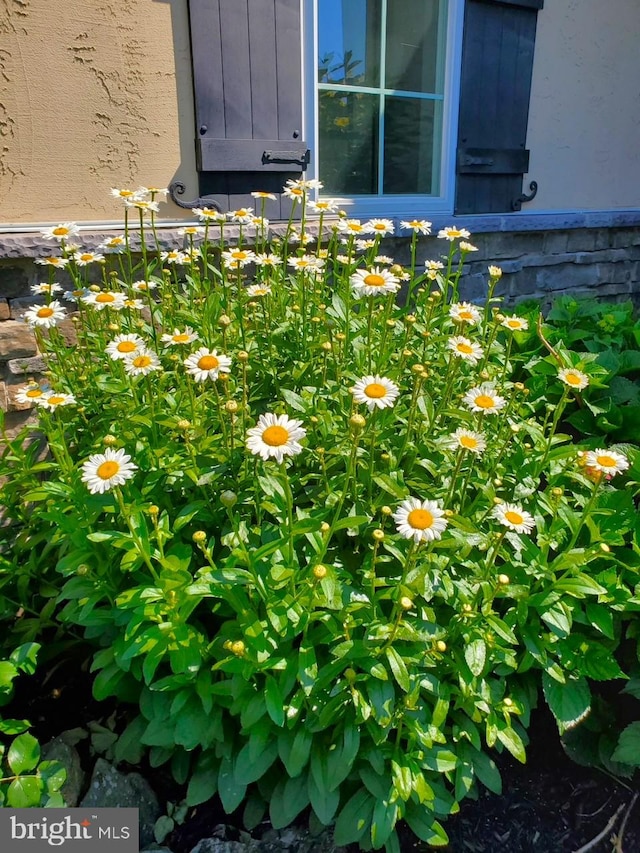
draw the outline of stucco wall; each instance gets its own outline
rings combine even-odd
[[[109,194],[109,188],[142,184],[163,187],[178,176],[194,191],[193,116],[186,0],[0,0],[0,224],[69,220],[111,220],[121,218],[121,207]],[[163,207],[163,216],[178,217],[181,211],[171,204]],[[177,80],[184,91],[177,93]]]
[[[549,0],[539,14],[527,146],[531,151],[529,179],[539,183],[538,195],[525,209],[594,209],[640,207],[640,51],[637,44],[640,31],[640,3],[636,0]]]

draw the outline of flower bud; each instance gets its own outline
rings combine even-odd
[[[330,341],[323,341],[321,345],[321,349],[327,352],[331,351],[332,349],[332,345]]]
[[[390,454],[386,452],[382,452],[380,456],[381,461],[389,461],[390,457]]]
[[[555,497],[560,497],[562,496],[564,492],[563,488],[558,487],[555,487],[551,490],[551,494]]]
[[[222,314],[218,320],[218,325],[223,328],[227,327],[232,324],[232,320],[227,314]]]
[[[320,527],[320,531],[323,533],[327,533],[330,529],[330,524],[326,522],[322,522],[322,523]]]
[[[338,341],[343,341],[346,339],[346,335],[344,333],[340,332],[337,332],[335,336]]]
[[[327,567],[321,564],[317,564],[313,569],[313,575],[317,580],[321,580],[327,576]]]
[[[513,701],[510,697],[505,697],[503,700],[503,705],[507,707],[512,707],[513,705]]]
[[[78,566],[76,570],[76,574],[80,576],[85,576],[89,573],[89,568],[86,564],[82,564]]]
[[[363,430],[366,424],[366,420],[363,415],[357,414],[353,414],[349,420],[349,424],[351,428],[354,433],[358,433]]]
[[[226,490],[221,493],[220,498],[221,503],[227,508],[233,507],[237,501],[237,494],[231,490]]]
[[[202,545],[202,543],[207,541],[207,534],[202,530],[196,530],[192,537],[191,537],[196,544],[197,545]]]
[[[235,655],[239,657],[243,656],[246,648],[245,644],[242,640],[238,640],[231,643],[230,648],[231,652]]]
[[[602,542],[598,544],[600,549],[603,553],[610,553],[611,549],[607,543]]]
[[[237,412],[239,408],[239,404],[234,400],[228,400],[225,404],[224,408],[228,413],[233,414]]]
[[[380,542],[378,541],[383,541],[385,536],[384,531],[380,529],[375,529],[372,533],[372,537],[375,541]]]
[[[443,653],[447,650],[447,646],[445,642],[442,640],[438,640],[436,643],[436,648],[438,652]]]
[[[499,574],[498,577],[498,582],[502,585],[507,585],[510,583],[510,579],[508,575],[504,574]]]
[[[470,604],[466,603],[462,605],[462,611],[467,614],[471,612],[472,612],[472,607]]]
[[[111,331],[117,332],[119,329],[119,325],[116,323],[109,323],[108,328]]]
[[[381,513],[386,516],[391,515],[393,511],[392,508],[387,505],[383,505],[381,508]]]
[[[357,674],[353,668],[350,667],[345,670],[344,675],[346,680],[351,684],[356,680]]]
[[[410,325],[415,323],[417,320],[416,316],[412,314],[410,314],[405,317],[405,323]]]
[[[103,444],[108,447],[112,447],[118,444],[117,437],[111,434],[107,434],[103,439]]]
[[[158,506],[156,505],[151,505],[148,509],[149,515],[153,516],[157,516],[158,515],[160,511]]]
[[[454,514],[454,512],[450,509],[445,509],[444,512],[444,516],[447,518],[451,518]]]
[[[406,596],[400,597],[400,605],[403,610],[407,611],[412,609],[414,605],[412,599]]]
[[[249,359],[249,353],[243,350],[241,350],[237,353],[237,357],[240,362],[247,362]]]
[[[185,419],[180,419],[177,423],[177,428],[184,431],[189,429],[191,427],[191,423],[189,420]]]
[[[406,358],[410,358],[413,354],[412,350],[408,349],[404,349],[402,352],[402,356]]]

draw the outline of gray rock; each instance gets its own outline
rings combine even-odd
[[[30,357],[36,355],[37,351],[36,341],[33,333],[29,327],[24,323],[13,320],[5,320],[0,323],[0,361],[4,361],[17,358]]]
[[[190,853],[257,853],[261,848],[257,847],[253,840],[247,843],[236,841],[230,841],[214,838],[202,839]]]
[[[64,784],[60,790],[68,807],[76,807],[84,785],[85,775],[82,769],[79,755],[76,749],[64,742],[63,736],[58,736],[46,744],[43,748],[43,759],[59,761],[65,768],[67,776]]]
[[[158,798],[144,778],[138,773],[122,774],[104,759],[99,758],[95,765],[88,791],[79,805],[84,808],[95,807],[131,807],[139,809],[140,832],[140,847],[150,845],[154,840],[153,827],[161,812]]]
[[[47,364],[44,356],[39,355],[30,357],[18,359],[12,359],[7,362],[7,366],[10,373],[17,376],[31,375],[40,373],[44,373],[47,369]]]
[[[172,853],[169,847],[163,846],[158,846],[157,844],[153,844],[150,846],[140,850],[140,853]]]

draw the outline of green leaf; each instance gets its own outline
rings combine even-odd
[[[41,647],[39,643],[32,642],[23,644],[18,647],[11,653],[10,658],[11,662],[19,669],[27,674],[31,675],[36,671],[37,655]]]
[[[9,807],[16,808],[38,807],[44,787],[43,781],[35,776],[26,776],[13,780],[9,786],[7,793],[7,803]]]
[[[318,673],[318,668],[315,651],[312,645],[300,646],[298,654],[298,680],[307,696],[310,694],[316,681]]]
[[[213,750],[202,753],[197,761],[196,768],[190,779],[187,791],[186,801],[189,806],[197,805],[208,800],[217,792],[218,784],[218,766],[219,762]]]
[[[247,785],[238,783],[235,777],[232,759],[227,758],[223,758],[220,764],[218,776],[218,793],[226,814],[232,813],[242,802],[245,796]]]
[[[320,785],[316,779],[316,775],[312,771],[308,778],[308,794],[311,805],[319,821],[325,825],[329,825],[333,820],[340,801],[340,794],[339,789],[332,791],[329,790],[327,780],[322,780]]]
[[[418,808],[414,803],[409,803],[404,818],[412,831],[420,839],[433,847],[446,846],[449,841],[447,834],[441,824],[434,820],[429,820],[430,816],[428,811],[422,808]]]
[[[37,739],[28,733],[24,733],[15,738],[10,745],[7,755],[7,760],[10,768],[16,775],[25,773],[34,769],[37,765],[40,758],[40,747]]]
[[[562,639],[566,638],[570,634],[571,628],[571,621],[570,612],[567,607],[560,602],[558,602],[545,611],[540,613],[540,617],[550,628],[556,635]]]
[[[358,842],[369,828],[375,802],[374,797],[364,788],[360,788],[348,801],[342,809],[336,820],[334,831],[334,843],[340,846]]]
[[[236,781],[239,785],[247,785],[258,780],[264,776],[278,756],[278,741],[274,738],[264,744],[256,756],[251,741],[246,744],[237,755],[234,769]]]
[[[268,714],[276,725],[282,727],[284,723],[285,718],[283,697],[279,686],[276,680],[271,676],[267,675],[265,689],[265,700]]]
[[[624,678],[625,674],[621,669],[613,655],[606,647],[600,644],[590,643],[579,659],[580,672],[587,677],[597,681],[606,681],[619,678]]]
[[[309,761],[310,752],[313,741],[311,734],[304,728],[299,728],[294,736],[291,748],[286,758],[281,751],[281,758],[290,777],[294,778],[300,775],[300,774]]]
[[[568,593],[570,595],[581,598],[585,595],[601,595],[606,594],[607,590],[586,574],[580,573],[573,576],[555,582],[554,589]]]
[[[481,675],[484,669],[486,661],[486,645],[484,639],[476,639],[465,646],[464,653],[465,659],[472,673],[477,677]]]
[[[502,781],[500,773],[494,761],[485,753],[481,751],[471,750],[470,755],[474,771],[480,782],[492,792],[499,795],[502,793]]]
[[[634,766],[640,766],[640,722],[634,722],[629,725],[621,732],[617,747],[611,757],[615,761]]]
[[[611,610],[606,606],[592,601],[587,601],[585,608],[587,618],[592,626],[609,639],[614,639],[613,614]]]
[[[173,819],[167,815],[163,815],[157,819],[153,827],[154,837],[157,843],[161,844],[169,834],[173,831],[175,824]]]
[[[515,758],[522,763],[526,763],[526,752],[524,744],[522,740],[515,730],[502,722],[497,723],[497,735],[498,739]]]
[[[399,807],[397,802],[391,802],[383,800],[378,800],[374,807],[371,824],[371,840],[375,849],[378,849],[384,845],[393,831],[399,815]]]
[[[300,778],[294,779],[280,780],[276,786],[271,797],[269,808],[269,814],[272,825],[276,829],[281,829],[291,824],[300,813],[309,803],[309,795],[307,786]]]
[[[411,680],[406,666],[404,661],[397,651],[390,645],[386,650],[386,656],[395,679],[399,686],[407,693],[411,687]]]
[[[577,679],[567,680],[565,684],[560,684],[546,673],[542,673],[543,689],[546,701],[556,720],[560,734],[580,723],[588,714],[591,708],[591,693],[586,679],[582,677]]]

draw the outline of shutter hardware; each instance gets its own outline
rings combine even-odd
[[[310,161],[310,153],[309,149],[302,149],[297,152],[285,151],[265,150],[262,155],[262,163],[289,163],[299,165],[304,170]],[[291,156],[293,154],[298,156]]]

